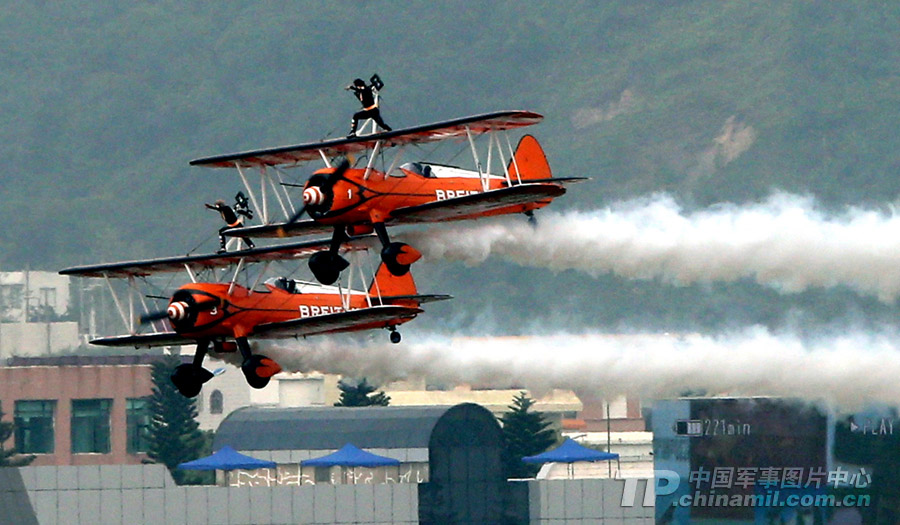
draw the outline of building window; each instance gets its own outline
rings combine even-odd
[[[57,292],[56,288],[50,287],[41,287],[39,291],[40,297],[39,296],[40,305],[48,307],[55,310],[57,306]]]
[[[143,398],[126,399],[127,441],[127,453],[132,454],[143,453],[149,451],[149,430],[151,418],[149,399]]]
[[[17,452],[33,454],[52,454],[54,450],[54,417],[56,401],[50,400],[21,400],[15,402],[14,422],[15,426],[15,444]]]
[[[18,309],[22,308],[24,286],[20,284],[6,284],[4,285],[0,285],[0,309]]]
[[[210,394],[209,405],[209,410],[211,414],[222,414],[224,401],[222,392],[219,390],[215,390]]]
[[[72,453],[110,453],[110,415],[112,399],[84,399],[72,401],[71,431]]]

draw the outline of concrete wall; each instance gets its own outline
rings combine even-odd
[[[0,358],[5,358],[13,356],[39,356],[48,355],[77,347],[80,343],[78,332],[78,326],[76,322],[55,322],[51,323],[0,323]]]
[[[622,506],[625,480],[595,479],[581,479],[583,480],[529,481],[530,525],[607,525],[640,524],[652,525],[654,521],[654,507],[642,505],[648,480],[630,480],[637,483],[633,506]]]
[[[165,467],[158,465],[0,468],[0,517],[16,519],[8,523],[118,525],[145,523],[228,524],[362,524],[371,525],[392,524],[411,525],[418,522],[417,486],[411,484],[342,486],[321,485],[317,486],[261,488],[207,487],[180,487],[174,484]]]
[[[333,485],[266,487],[178,487],[162,465],[104,466],[0,468],[0,520],[4,523],[54,525],[120,525],[141,523],[230,524],[318,524],[412,525],[418,523],[418,488],[417,484]],[[633,506],[622,506],[622,497],[626,482],[622,480],[567,480],[563,481],[528,481],[531,525],[612,525],[653,523],[653,507],[642,506],[648,480],[637,480]]]

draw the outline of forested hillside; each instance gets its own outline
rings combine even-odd
[[[383,115],[394,128],[500,109],[530,109],[546,115],[544,122],[531,130],[542,142],[557,176],[590,175],[593,180],[552,205],[556,208],[594,209],[628,198],[666,191],[691,210],[719,203],[757,201],[776,191],[813,195],[823,207],[889,205],[900,195],[900,136],[895,131],[900,111],[900,3],[860,1],[699,1],[675,2],[307,2],[133,3],[97,2],[5,2],[0,9],[0,72],[2,76],[0,150],[4,160],[0,267],[55,270],[73,264],[175,254],[214,247],[219,220],[201,206],[240,188],[232,173],[188,167],[191,158],[232,151],[301,142],[345,134],[357,102],[341,89],[353,78],[377,72],[385,81]],[[546,326],[684,330],[760,323],[772,326],[806,325],[864,319],[868,323],[892,322],[896,308],[844,290],[821,290],[786,296],[750,283],[681,286],[567,272],[558,275],[491,260],[481,269],[434,261],[417,273],[422,289],[456,294],[454,304],[436,306],[428,323],[522,332]]]

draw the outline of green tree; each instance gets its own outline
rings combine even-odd
[[[368,383],[366,378],[361,378],[363,379],[356,383],[346,382],[343,380],[339,381],[338,387],[341,391],[340,399],[334,406],[354,407],[367,406],[388,406],[390,402],[390,397],[383,392],[374,393],[378,387]]]
[[[524,391],[513,397],[513,404],[508,407],[509,411],[503,414],[502,418],[504,443],[503,456],[504,469],[508,478],[523,478],[532,477],[539,471],[539,466],[522,462],[523,457],[538,454],[546,450],[557,441],[557,433],[542,413],[529,411],[535,402]]]
[[[0,409],[0,467],[17,467],[29,465],[35,459],[35,455],[19,455],[14,448],[6,449],[4,444],[14,435],[14,423],[2,421],[4,414]]]
[[[200,429],[196,418],[198,414],[194,398],[186,398],[180,394],[169,378],[181,361],[178,355],[167,355],[152,364],[151,375],[153,385],[150,400],[151,420],[149,428],[149,444],[148,457],[155,463],[162,463],[168,468],[177,484],[195,484],[203,482],[201,476],[177,468],[178,464],[200,458],[208,447],[208,439]]]

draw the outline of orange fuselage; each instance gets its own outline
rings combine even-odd
[[[228,294],[229,284],[209,283],[192,283],[183,286],[176,292],[170,304],[185,299],[185,295],[190,295],[194,302],[215,305],[198,311],[184,322],[169,322],[180,335],[194,339],[232,338],[253,336],[255,326],[345,311],[341,295],[337,293],[291,293],[268,284],[265,291],[251,291],[237,284]],[[355,326],[340,331],[354,331],[400,325],[411,318],[398,318],[394,320]],[[369,307],[365,294],[357,292],[350,295],[347,311]]]
[[[414,172],[399,168],[393,172],[404,176],[386,176],[383,172],[372,169],[368,179],[364,179],[365,169],[348,169],[333,186],[333,197],[328,211],[315,217],[318,223],[333,225],[346,225],[367,224],[390,221],[394,210],[485,191],[481,179],[477,177],[427,177]],[[457,216],[452,220],[467,219],[512,213],[521,213],[544,207],[550,203],[551,198],[530,203],[503,207],[472,215]],[[488,179],[488,191],[508,187],[505,178],[493,176]],[[324,168],[315,173],[326,175],[332,173],[334,168]]]

